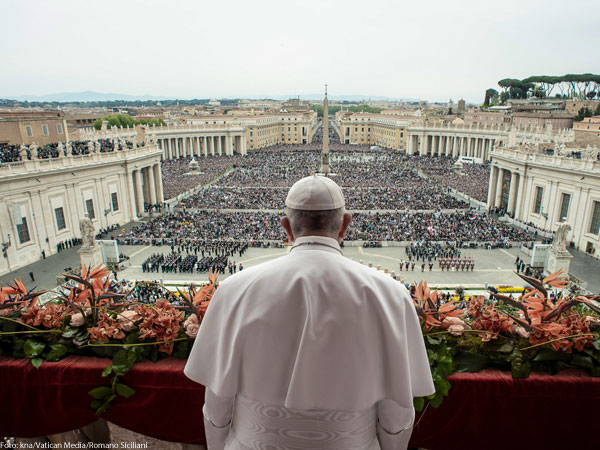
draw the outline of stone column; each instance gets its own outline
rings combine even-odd
[[[137,217],[136,198],[133,171],[127,173],[129,198],[128,199],[129,210],[131,221]]]
[[[148,167],[145,167],[141,169],[142,180],[143,182],[143,196],[145,203],[150,203],[150,197],[149,182]]]
[[[152,205],[156,205],[157,203],[156,187],[155,172],[153,169],[153,166],[149,166],[146,170],[147,175],[148,175],[147,179],[148,183],[149,199],[149,203]]]
[[[210,136],[206,139],[208,139],[208,147],[209,153],[212,157],[213,156],[215,155],[214,146],[214,141],[212,136]]]
[[[188,147],[187,142],[188,138],[189,137],[185,136],[182,138],[183,156],[186,157],[188,156]]]
[[[492,166],[490,175],[488,193],[488,198],[487,200],[488,208],[494,207],[495,196],[497,183],[497,179],[499,170],[497,166]]]
[[[498,177],[496,187],[496,191],[495,195],[494,206],[498,206],[499,207],[501,206],[502,194],[502,185],[504,174],[504,170],[506,169],[499,168],[498,175]]]
[[[241,155],[247,155],[246,142],[245,134],[242,134],[240,138],[241,146]]]
[[[440,135],[438,137],[438,156],[442,156],[443,141],[443,137],[444,136]]]
[[[204,136],[200,138],[201,140],[201,152],[205,158],[206,157],[208,156],[206,137]]]
[[[233,154],[232,147],[231,137],[230,135],[226,135],[225,138],[225,154],[227,155],[231,155]]]
[[[144,211],[144,204],[142,187],[142,183],[140,169],[136,169],[133,173],[134,177],[134,181],[136,194],[137,216],[142,218]]]
[[[511,174],[511,178],[509,192],[508,204],[507,209],[509,214],[511,214],[514,218],[518,187],[520,175],[514,171]]]
[[[216,150],[218,155],[221,156],[222,154],[221,136],[217,136],[216,139],[217,146],[217,150]]]
[[[162,180],[161,167],[160,163],[154,165],[153,168],[155,187],[155,194],[157,203],[162,203],[164,200],[163,187]]]
[[[426,155],[427,151],[426,150],[426,141],[427,137],[426,135],[422,135],[420,136],[419,147],[419,155],[424,156],[422,155]]]

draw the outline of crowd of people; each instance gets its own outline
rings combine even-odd
[[[94,152],[107,153],[134,147],[131,141],[120,140],[100,139],[96,141],[71,141],[65,144],[61,142],[47,144],[40,146],[35,144],[25,145],[16,145],[0,144],[0,163],[11,163],[39,159],[49,159],[61,157],[87,155]]]
[[[489,187],[490,169],[490,164],[478,164],[464,163],[461,168],[455,167],[455,158],[445,157],[414,156],[413,160],[418,167],[432,179],[444,186],[454,189],[470,197],[482,202],[486,202]]]
[[[535,238],[523,231],[495,221],[487,213],[481,214],[474,209],[463,212],[444,213],[440,212],[424,212],[408,213],[404,212],[366,213],[357,213],[353,215],[353,221],[345,239],[352,241],[369,241],[442,242],[453,243],[459,247],[477,247],[481,245],[487,248],[510,247],[515,242],[524,242],[531,241]],[[201,242],[219,240],[224,242],[239,241],[285,241],[285,235],[279,224],[281,215],[277,212],[262,213],[258,212],[179,211],[164,214],[134,228],[118,237],[119,243],[138,245],[179,245],[194,246]]]

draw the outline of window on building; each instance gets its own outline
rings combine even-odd
[[[63,134],[62,124],[61,126],[61,124],[57,124],[57,134]]]
[[[600,202],[598,201],[594,201],[594,205],[593,209],[591,222],[589,230],[589,233],[595,234],[596,235],[600,233]]]
[[[21,218],[23,219],[21,224],[17,224],[17,230],[19,241],[22,244],[30,241],[30,237],[27,222],[26,217]]]
[[[85,201],[85,203],[86,209],[90,219],[95,219],[95,213],[94,209],[93,200],[91,199],[89,199]]]
[[[116,192],[112,192],[111,195],[112,210],[114,211],[118,211],[119,210],[118,197]]]
[[[539,214],[541,213],[542,202],[543,196],[543,187],[538,186],[537,188],[536,186],[536,194],[534,208],[534,213]]]
[[[42,131],[44,136],[48,136],[49,135],[48,130],[48,126],[46,125],[42,125]]]
[[[570,205],[571,195],[566,193],[563,193],[561,197],[561,205],[560,212],[559,221],[562,222],[566,220],[568,216],[569,207]]]
[[[26,136],[28,137],[32,137],[33,133],[32,135],[32,130],[31,126],[26,126],[25,128],[26,132]]]
[[[66,227],[63,207],[59,207],[54,209],[57,227],[58,231],[65,229]]]

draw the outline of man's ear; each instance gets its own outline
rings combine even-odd
[[[281,218],[281,224],[283,227],[288,237],[288,241],[290,242],[294,242],[294,236],[289,219],[287,216],[285,216]]]
[[[343,217],[343,220],[341,228],[338,236],[338,240],[341,241],[346,235],[347,230],[352,220],[352,215],[349,213],[345,213]]]

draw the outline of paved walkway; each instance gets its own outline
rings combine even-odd
[[[395,272],[400,279],[410,283],[425,280],[431,285],[438,286],[476,286],[507,284],[521,287],[526,283],[514,273],[514,262],[517,256],[526,257],[518,248],[489,250],[481,249],[462,249],[463,256],[472,257],[475,262],[475,271],[442,271],[436,262],[431,272],[427,267],[422,273],[420,262],[416,264],[415,271],[399,271],[399,262],[407,257],[403,247],[366,248],[360,247],[344,247],[343,252],[346,257],[365,264],[372,263],[373,267],[380,266],[381,270],[388,269],[388,273]],[[66,267],[78,268],[79,262],[78,246],[51,256],[14,272],[0,277],[0,281],[5,283],[21,277],[28,288],[39,288],[50,289],[56,286],[56,277],[62,273]],[[165,282],[200,282],[207,281],[207,273],[144,273],[141,269],[141,263],[153,253],[170,253],[170,246],[135,246],[121,245],[119,251],[129,256],[131,265],[118,273],[119,279],[138,280],[159,280]],[[574,257],[571,263],[571,273],[588,283],[588,290],[595,293],[600,292],[600,262],[580,252],[571,251]],[[245,268],[285,255],[291,248],[249,248],[242,258],[233,258],[237,264],[242,263]],[[29,272],[34,273],[35,281],[30,281]],[[229,274],[220,274],[219,279],[225,279]],[[136,224],[127,224],[127,229]]]

